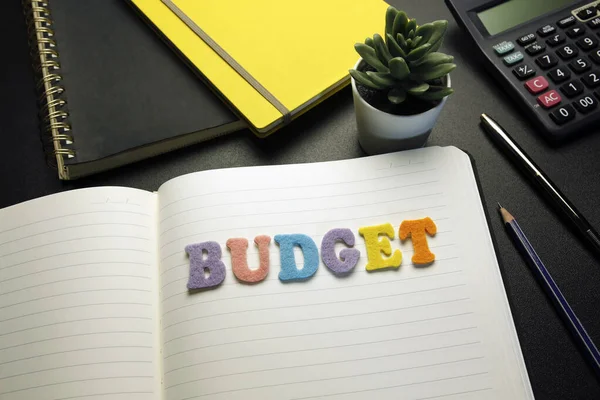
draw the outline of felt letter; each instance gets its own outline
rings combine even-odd
[[[209,241],[186,246],[185,250],[189,254],[190,260],[190,274],[187,286],[190,289],[199,289],[213,287],[222,283],[225,277],[225,266],[221,259],[221,248],[217,242]],[[203,257],[203,251],[206,251],[206,258]],[[204,276],[206,271],[209,276]]]
[[[427,264],[433,262],[435,259],[435,255],[430,250],[427,241],[426,232],[431,236],[435,235],[437,231],[437,227],[430,217],[425,217],[427,218],[416,220],[406,220],[401,223],[399,231],[399,238],[404,241],[410,236],[413,244],[414,254],[411,260],[415,264]]]
[[[269,271],[270,260],[269,257],[269,245],[271,240],[270,236],[262,235],[254,238],[259,251],[259,268],[254,270],[250,269],[247,263],[247,255],[246,251],[248,247],[248,241],[243,238],[232,238],[225,242],[231,253],[232,267],[233,273],[239,280],[250,283],[254,283],[264,280]]]
[[[356,265],[360,256],[360,251],[352,248],[348,249],[342,249],[340,252],[340,259],[338,259],[335,253],[335,243],[339,240],[343,242],[348,246],[352,247],[355,243],[355,237],[350,229],[332,229],[324,235],[321,245],[321,256],[324,263],[328,268],[336,274],[345,274],[351,271]]]
[[[390,239],[394,239],[395,234],[393,226],[388,223],[380,225],[360,228],[359,232],[364,238],[366,245],[368,260],[366,267],[367,271],[389,268],[398,268],[402,261],[402,254],[400,250],[395,250],[392,256]],[[384,259],[382,253],[389,257]],[[379,235],[386,235],[380,238]]]
[[[279,274],[279,279],[283,281],[306,280],[315,274],[317,270],[319,262],[318,251],[317,247],[313,240],[308,236],[303,234],[285,234],[281,235],[275,235],[274,240],[279,244],[280,250],[281,270]],[[294,246],[299,246],[302,251],[304,258],[304,268],[298,269],[295,262],[294,251]]]

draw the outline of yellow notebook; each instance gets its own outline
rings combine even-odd
[[[386,3],[380,0],[305,0],[301,1],[259,0],[130,0],[209,83],[244,118],[259,136],[266,136],[346,85],[349,81],[348,70],[353,67],[359,57],[352,45],[384,30]]]

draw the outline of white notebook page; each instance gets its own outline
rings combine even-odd
[[[403,153],[331,163],[213,171],[189,175],[170,181],[159,190],[159,244],[164,386],[166,400],[215,399],[366,399],[376,395],[378,399],[527,399],[532,398],[468,157],[454,148],[430,148]],[[302,232],[312,237],[319,248],[323,235],[332,228],[350,228],[362,257],[351,275],[342,278],[334,276],[321,262],[316,275],[306,282],[283,283],[278,280],[280,266],[278,245],[270,243],[270,272],[265,281],[252,285],[240,283],[232,274],[230,254],[225,245],[228,238],[243,237],[249,240],[248,259],[250,267],[258,268],[258,256],[253,241],[255,236]],[[222,286],[198,293],[188,293],[189,262],[184,246],[205,241],[219,242],[228,272]],[[358,228],[390,222],[397,233],[391,247],[403,251],[403,263],[398,270],[367,272],[364,240],[358,234]],[[427,240],[437,259],[430,267],[416,267],[411,263],[412,243],[398,240],[398,227],[403,220],[430,216],[437,225],[438,235]],[[302,265],[302,255],[296,254],[297,265]]]
[[[157,338],[157,282],[155,226],[156,194],[124,188],[99,188],[67,192],[27,202],[0,211],[0,400],[51,400],[83,398],[87,400],[158,400],[160,386]]]

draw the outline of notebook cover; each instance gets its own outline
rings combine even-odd
[[[49,5],[60,64],[61,84],[64,88],[76,157],[65,160],[66,167],[91,162],[159,142],[165,142],[175,137],[234,123],[240,129],[239,120],[185,65],[139,18],[123,0],[49,0]]]
[[[345,0],[308,0],[297,2],[270,0],[172,0],[177,6],[290,111],[296,116],[349,82],[348,71],[359,60],[353,44],[384,30],[386,3],[380,0],[349,1]],[[239,112],[259,134],[269,134],[283,122],[283,115],[228,64],[175,14],[162,0],[129,0],[152,22]]]

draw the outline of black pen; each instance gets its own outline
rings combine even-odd
[[[567,199],[524,152],[501,126],[486,114],[481,114],[481,121],[485,130],[499,147],[510,155],[510,157],[525,173],[551,202],[570,220],[573,225],[587,240],[598,256],[600,256],[600,237],[598,234],[571,202]]]

